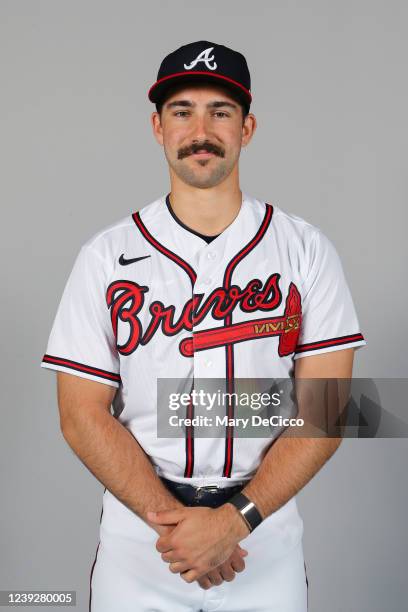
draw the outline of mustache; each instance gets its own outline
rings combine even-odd
[[[193,143],[192,145],[183,148],[179,150],[178,155],[178,159],[182,159],[199,151],[199,150],[203,150],[207,152],[212,153],[220,157],[224,157],[225,153],[223,149],[209,142],[205,142],[201,144],[197,143]]]

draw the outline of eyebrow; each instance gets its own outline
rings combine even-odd
[[[229,107],[233,109],[237,109],[237,105],[227,101],[221,100],[211,102],[206,105],[207,108],[214,108]],[[165,105],[168,109],[179,106],[186,107],[190,108],[196,106],[196,104],[188,100],[176,100]]]

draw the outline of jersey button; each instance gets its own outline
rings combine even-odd
[[[208,358],[205,362],[206,367],[211,367],[212,363],[213,362],[209,359]]]
[[[202,284],[209,285],[210,285],[212,281],[212,279],[208,277],[206,278],[204,278],[202,282],[204,283]]]
[[[214,260],[217,256],[217,254],[215,252],[211,251],[207,253],[207,259],[210,260]]]

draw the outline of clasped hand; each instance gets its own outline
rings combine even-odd
[[[245,565],[243,558],[248,553],[239,546],[238,542],[248,535],[249,531],[244,522],[233,506],[224,505],[216,509],[204,507],[186,507],[174,510],[148,513],[147,518],[154,526],[171,527],[170,529],[162,529],[155,548],[161,553],[162,560],[169,563],[170,572],[179,573],[184,580],[189,583],[197,580],[202,588],[209,588],[214,585],[220,584],[223,580],[232,581],[236,572],[244,571]]]

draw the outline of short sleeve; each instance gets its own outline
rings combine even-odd
[[[302,309],[302,319],[298,342],[293,359],[305,356],[349,348],[359,348],[367,344],[362,334],[350,291],[346,281],[342,265],[338,254],[332,242],[318,229],[312,239],[310,264],[307,278],[303,286]]]
[[[105,296],[106,290],[106,271],[102,256],[90,246],[84,245],[79,252],[67,282],[53,323],[46,350],[41,363],[41,367],[62,371],[92,380],[119,387],[121,381],[119,371],[119,359]]]

